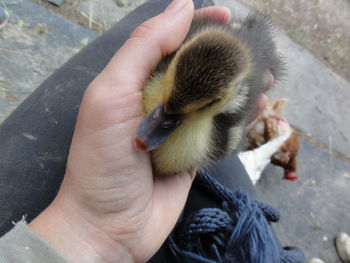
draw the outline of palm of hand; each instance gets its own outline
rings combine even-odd
[[[169,195],[170,192],[178,193],[179,199],[184,199],[188,188],[184,184],[190,184],[192,179],[188,174],[178,175],[170,177],[154,179],[149,154],[135,150],[133,146],[133,134],[143,115],[142,100],[142,94],[138,87],[133,88],[132,82],[118,85],[120,89],[114,96],[108,92],[102,94],[104,86],[107,92],[111,90],[97,78],[90,86],[87,91],[82,104],[75,133],[71,147],[64,184],[67,190],[75,196],[72,200],[78,200],[77,204],[71,204],[76,211],[84,207],[84,212],[94,225],[116,242],[121,242],[124,246],[141,248],[153,246],[153,251],[159,248],[159,240],[154,240],[153,245],[149,241],[149,233],[156,233],[160,240],[164,240],[170,231],[169,227],[175,224],[184,203]],[[123,94],[123,85],[128,88],[128,92]],[[127,241],[131,239],[131,245]]]
[[[131,37],[112,59],[107,66],[88,87],[83,98],[69,154],[66,173],[60,190],[49,211],[53,211],[56,218],[58,214],[64,221],[62,229],[71,229],[72,234],[101,256],[98,261],[115,262],[115,254],[119,247],[131,257],[133,262],[143,262],[149,259],[159,248],[173,228],[184,206],[195,172],[154,178],[149,154],[136,150],[133,144],[133,135],[144,114],[142,99],[142,88],[149,74],[164,55],[175,50],[181,43],[186,35],[194,14],[192,1],[187,1],[178,13],[165,12],[147,21],[134,32]],[[34,229],[64,252],[68,258],[75,260],[77,251],[64,242],[41,227],[50,214],[49,212],[31,225]],[[226,24],[230,19],[230,13],[226,8],[212,7],[199,11]]]

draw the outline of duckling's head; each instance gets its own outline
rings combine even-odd
[[[167,67],[165,71],[161,73],[157,72],[153,75],[162,74],[160,94],[161,101],[146,117],[141,123],[137,130],[135,142],[138,147],[146,151],[150,151],[156,148],[170,136],[178,127],[186,122],[194,122],[214,117],[229,108],[233,99],[239,95],[242,81],[249,72],[250,64],[250,54],[248,50],[238,38],[224,28],[209,28],[197,34],[183,44],[178,50]]]

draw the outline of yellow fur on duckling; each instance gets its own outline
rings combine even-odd
[[[174,118],[181,123],[165,135],[166,139],[152,148],[152,162],[157,172],[163,174],[173,174],[204,166],[210,162],[220,159],[235,151],[241,139],[246,121],[254,103],[264,90],[265,85],[263,81],[268,71],[278,75],[281,62],[271,38],[267,36],[270,32],[270,26],[266,17],[259,14],[253,14],[241,23],[241,28],[237,29],[200,18],[193,21],[189,34],[184,43],[177,51],[163,59],[158,68],[154,71],[146,85],[143,93],[145,110],[146,114],[152,115],[147,122],[151,122],[157,118]],[[158,131],[145,135],[146,140],[153,136],[163,136],[163,130]],[[147,142],[140,144],[147,149]],[[160,110],[155,114],[154,109]],[[260,38],[255,35],[261,34]],[[259,48],[263,50],[254,50]]]
[[[245,48],[241,51],[246,53],[245,62],[242,66],[242,72],[231,81],[227,94],[224,94],[221,103],[204,111],[199,113],[194,111],[209,102],[209,99],[198,100],[185,106],[183,110],[189,114],[184,121],[168,139],[152,152],[152,160],[157,170],[165,174],[182,172],[192,168],[201,166],[210,160],[212,143],[213,127],[213,117],[225,109],[238,109],[246,100],[246,92],[239,96],[239,91],[236,85],[247,74],[249,66],[249,54]],[[195,38],[180,49],[167,70],[162,74],[157,72],[147,84],[144,91],[144,102],[146,114],[150,112],[159,104],[168,100],[174,86],[172,85],[175,75],[177,58],[182,52],[186,52],[186,47],[190,46],[199,45]],[[230,147],[234,148],[241,137],[241,129],[234,129],[234,134],[230,137],[232,138]],[[213,34],[218,34],[218,32],[212,30],[199,35],[210,39]],[[228,35],[223,34],[226,38]],[[231,41],[236,41],[232,38]]]

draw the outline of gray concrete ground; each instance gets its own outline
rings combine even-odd
[[[349,198],[350,170],[350,165],[332,156],[329,152],[321,150],[317,147],[302,139],[301,149],[298,156],[299,170],[299,180],[295,182],[281,180],[283,173],[282,169],[270,165],[264,172],[260,181],[258,182],[257,187],[263,200],[275,207],[281,212],[282,217],[279,223],[275,225],[277,234],[281,241],[282,245],[294,245],[302,248],[308,259],[315,257],[321,258],[327,263],[336,263],[340,262],[334,246],[334,237],[338,232],[345,231],[349,233],[350,229]]]
[[[280,210],[282,214],[282,219],[275,229],[283,245],[297,245],[305,251],[307,258],[320,257],[327,263],[340,262],[333,247],[333,238],[339,231],[350,232],[350,144],[350,129],[349,106],[350,84],[320,63],[314,56],[282,34],[278,34],[278,45],[286,58],[288,73],[287,79],[271,92],[272,97],[285,97],[290,100],[286,117],[301,133],[303,139],[299,156],[299,180],[294,183],[282,180],[282,171],[278,168],[269,165],[257,187],[262,198]],[[66,0],[70,8],[64,6],[68,11],[63,12],[73,23],[27,0],[21,1],[0,0],[0,4],[5,4],[11,13],[10,24],[0,32],[0,121],[32,90],[53,71],[88,42],[96,35],[75,23],[82,24],[96,32],[103,32],[114,22],[120,19],[142,1],[112,0],[97,1],[93,0],[78,1],[74,0]],[[228,6],[236,16],[245,14],[249,11],[247,7],[234,0],[216,0],[217,4]],[[85,23],[78,19],[79,14],[86,19]],[[44,5],[58,13],[59,9]],[[42,0],[32,0],[37,3]]]
[[[55,15],[40,6],[35,5],[30,1],[6,1],[5,8],[9,9],[10,17],[10,21],[8,25],[0,31],[0,122],[36,87],[55,70],[90,41],[96,37],[96,34],[60,17]]]

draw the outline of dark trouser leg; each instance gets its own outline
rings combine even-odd
[[[49,205],[56,195],[65,172],[65,165],[78,111],[82,96],[86,87],[104,67],[129,36],[133,29],[144,21],[164,10],[171,0],[152,0],[138,8],[123,19],[111,29],[71,59],[44,82],[3,122],[0,128],[0,236],[12,228],[11,222],[20,220],[24,214],[28,215],[26,220],[30,221]],[[235,187],[241,184],[242,176],[236,169],[241,169],[241,165],[237,162],[238,168],[234,165],[229,170],[229,176],[222,172],[217,173],[223,184]],[[194,1],[197,8],[210,4],[210,1]],[[231,171],[235,171],[236,177],[231,176]],[[195,198],[196,194],[191,194],[191,199]]]
[[[234,155],[225,159],[214,164],[207,169],[208,173],[214,177],[217,181],[227,188],[233,191],[240,189],[244,189],[249,194],[252,199],[257,199],[257,194],[256,190],[238,157]],[[195,211],[202,208],[207,207],[215,207],[219,205],[213,198],[205,194],[202,188],[192,187],[189,197],[188,201],[185,208],[185,214],[189,214],[191,211]]]
[[[250,179],[238,157],[235,154],[222,161],[216,163],[206,169],[210,175],[214,176],[217,181],[224,186],[232,191],[239,189],[244,189],[249,195],[253,199],[257,199],[257,194],[255,188]],[[215,207],[220,207],[222,200],[217,200],[211,196],[201,187],[195,182],[189,193],[189,197],[187,202],[182,216],[185,217],[202,208]],[[159,251],[150,259],[149,263],[160,263],[169,262],[163,260],[168,258],[168,254],[170,253],[169,248],[166,242]]]

